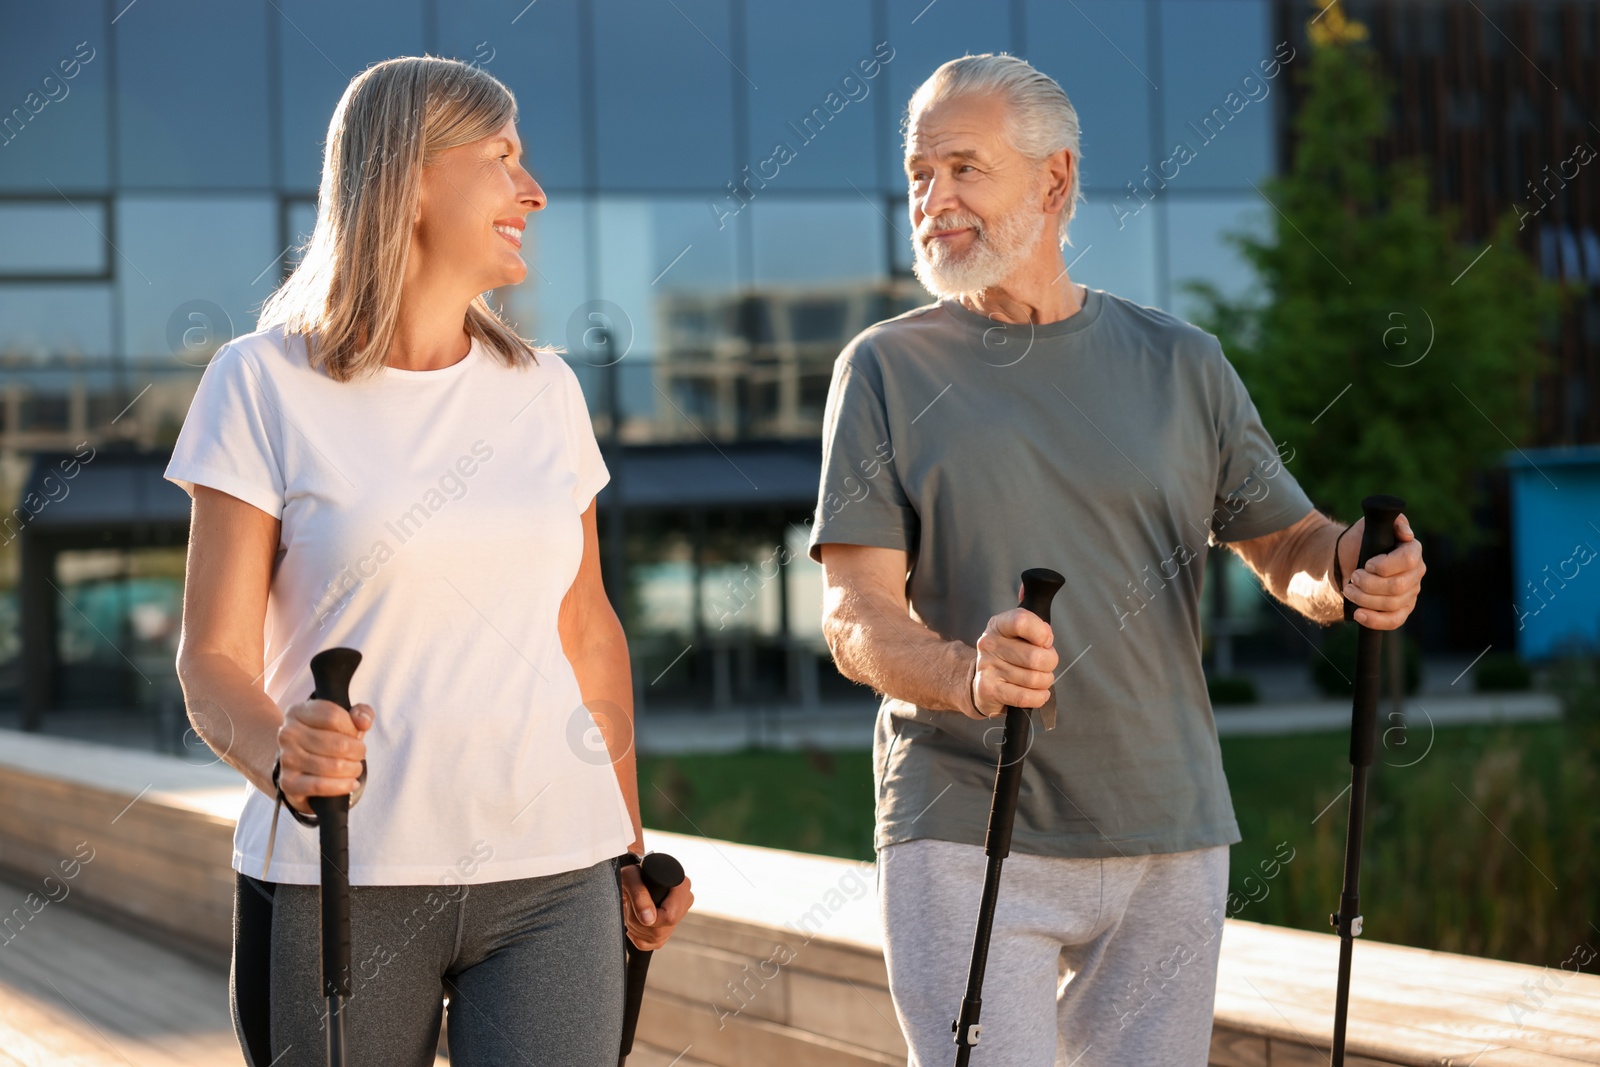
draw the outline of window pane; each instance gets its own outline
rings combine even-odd
[[[0,231],[6,238],[0,245],[0,274],[57,274],[103,275],[106,270],[105,202],[77,197],[73,202],[0,202]]]
[[[733,93],[750,88],[733,61],[727,0],[676,0],[670,5],[634,0],[604,0],[595,4],[597,128],[600,185],[607,190],[721,188],[739,171],[732,154]]]
[[[111,318],[111,285],[103,283],[47,284],[0,283],[0,357],[51,363],[78,356],[103,358],[112,355]]]
[[[745,303],[746,340],[749,345],[743,399],[744,432],[751,436],[808,437],[820,432],[822,412],[834,362],[848,340],[874,322],[893,314],[889,296],[887,226],[877,207],[852,193],[842,196],[757,201],[750,209],[753,255],[753,288]]]
[[[1080,207],[1071,224],[1070,235],[1073,243],[1063,250],[1071,279],[1147,305],[1158,305],[1156,261],[1157,214],[1165,205],[1148,206],[1135,215],[1129,215],[1119,200],[1090,195]]]
[[[1217,286],[1226,296],[1237,299],[1248,294],[1255,285],[1255,274],[1249,264],[1223,236],[1226,232],[1243,230],[1261,238],[1268,235],[1271,209],[1258,195],[1252,193],[1247,196],[1170,199],[1165,205],[1168,221],[1168,259],[1171,284],[1167,304],[1179,317],[1190,318],[1197,308],[1196,301],[1181,290],[1181,283],[1189,279],[1203,279]]]
[[[783,191],[813,188],[850,190],[850,182],[868,192],[876,184],[875,163],[879,133],[874,120],[877,95],[889,90],[885,69],[874,56],[871,34],[871,6],[856,0],[815,0],[805,5],[748,4],[749,75],[763,90],[749,94],[748,146],[750,174]],[[758,179],[751,186],[765,194]]]
[[[599,200],[600,293],[596,295],[624,306],[635,321],[635,348],[649,353],[659,350],[655,331],[647,312],[662,292],[726,292],[736,285],[734,221],[719,233],[702,200],[689,197],[654,198],[608,197]]]
[[[589,243],[587,237],[592,200],[570,194],[550,198],[549,206],[528,216],[528,228],[523,236],[522,257],[528,266],[528,276],[519,284],[496,291],[490,301],[499,304],[525,338],[566,347],[580,378],[587,363],[608,363],[600,352],[587,352],[583,309],[589,296]],[[590,394],[589,403],[597,403],[598,398]]]
[[[328,3],[324,0],[274,0],[271,17],[278,19],[283,142],[283,183],[290,189],[315,189],[319,183],[327,129],[335,108],[349,82],[366,67],[385,58],[423,53],[421,0],[366,0],[359,2]]]
[[[508,5],[500,0],[453,0],[439,28],[441,53],[477,64],[507,84],[518,99],[518,132],[524,147],[525,165],[546,190],[584,188],[584,145],[582,123],[577,5],[542,3]]]
[[[1182,152],[1164,168],[1184,189],[1245,188],[1272,172],[1273,104],[1267,101],[1288,70],[1277,66],[1277,79],[1265,79],[1260,63],[1273,61],[1273,43],[1269,41],[1269,12],[1262,0],[1166,0],[1161,7],[1163,74],[1158,79],[1165,129],[1160,160],[1172,159],[1174,146],[1182,142],[1194,156],[1185,163]]]
[[[876,205],[852,194],[847,198],[765,199],[750,205],[753,252],[753,279],[756,284],[821,283],[838,288],[855,288],[862,282],[880,282],[888,271],[884,234],[887,224]],[[909,233],[908,224],[899,228]]]
[[[702,554],[702,567],[700,593],[701,627],[713,645],[748,634],[774,638],[782,628],[781,560],[784,550],[757,516],[712,513]]]
[[[1085,193],[1119,191],[1138,176],[1143,165],[1152,161],[1151,111],[1152,80],[1159,74],[1148,56],[1146,5],[1122,0],[1075,0],[1072,4],[1035,0],[1028,5],[1027,42],[1029,61],[1060,83],[1079,114],[1083,166],[1080,181]]]
[[[289,248],[272,273],[274,277],[284,279],[300,259],[301,248],[308,242],[315,228],[317,209],[315,200],[289,200],[285,207],[289,240]]]
[[[1015,53],[1017,47],[1012,37],[1008,6],[985,0],[888,0],[887,37],[894,51],[888,65],[891,123],[880,142],[883,187],[904,195],[906,188],[903,163],[904,152],[901,122],[912,93],[940,64],[963,55],[1005,51]]]
[[[827,653],[827,644],[822,632],[823,572],[821,565],[810,559],[808,552],[809,528],[792,523],[785,530],[787,553],[787,580],[789,584],[788,623],[789,632],[796,641],[812,647],[817,653]]]
[[[0,35],[0,123],[0,144],[6,164],[0,168],[0,189],[53,192],[52,184],[64,192],[105,190],[109,185],[107,102],[108,54],[104,24],[99,18],[84,17],[84,8],[62,4],[38,4],[29,6],[25,19],[14,13]]]
[[[735,236],[744,219],[735,217],[719,232],[702,199],[689,197],[653,198],[606,197],[598,203],[600,285],[583,317],[599,314],[604,325],[617,321],[631,336],[618,345],[628,353],[616,366],[621,382],[624,436],[634,439],[673,437],[700,439],[696,424],[713,437],[736,435],[738,414],[733,402],[736,367],[727,363],[739,354],[728,342],[736,339],[737,309],[732,296],[736,286]],[[658,359],[720,360],[723,367],[713,398],[674,394],[670,388],[658,388]],[[569,352],[582,353],[582,323],[578,332],[568,332]],[[677,407],[662,398],[671,395]]]
[[[125,354],[136,357],[165,355],[203,365],[217,343],[254,330],[257,307],[277,284],[278,207],[273,199],[234,197],[179,198],[127,197],[118,202],[116,242],[127,259],[117,269]]]
[[[115,23],[120,181],[123,186],[166,187],[267,187],[273,184],[267,138],[266,5],[209,3],[202,0],[166,0],[159,4],[144,4]],[[285,38],[294,31],[284,26]]]

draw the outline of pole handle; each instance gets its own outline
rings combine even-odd
[[[1029,709],[1006,706],[1004,738],[996,769],[995,782],[984,847],[988,859],[974,937],[966,991],[952,1025],[958,1067],[965,1067],[981,1035],[981,997],[1002,863],[1009,851],[1031,724]],[[1046,568],[1032,568],[1022,571],[1018,597],[1019,605],[1049,623],[1052,599],[1066,582],[1061,574]]]
[[[308,800],[318,818],[321,856],[320,886],[322,925],[322,962],[324,997],[351,997],[351,931],[348,872],[348,826],[349,796],[313,796]],[[362,657],[358,650],[337,647],[324,650],[311,658],[310,665],[315,687],[310,699],[328,700],[350,710],[349,684]]]
[[[986,842],[986,855],[1008,856],[1017,802],[1023,760],[1028,749],[1032,723],[1030,709],[1007,706],[1005,710],[1005,725]],[[1045,568],[1031,568],[1022,572],[1018,604],[1049,623],[1053,597],[1064,585],[1065,579],[1058,572]]]
[[[354,674],[362,659],[361,652],[350,648],[337,647],[324,650],[311,658],[310,667],[315,685],[311,698],[331,701],[349,711],[352,705],[349,694],[349,686]]]
[[[674,888],[683,882],[685,873],[679,861],[666,853],[652,852],[643,857],[639,866],[642,882],[649,893],[654,904],[659,907]]]
[[[1396,496],[1385,494],[1374,494],[1363,499],[1364,528],[1358,556],[1358,569],[1365,566],[1372,556],[1385,553],[1393,549],[1397,541],[1394,529],[1395,520],[1405,507],[1404,501]],[[1356,606],[1351,600],[1344,599],[1344,621],[1354,621]]]
[[[1050,620],[1051,603],[1053,598],[1065,583],[1064,577],[1055,571],[1045,568],[1031,568],[1022,572],[1018,604],[1038,616],[1048,624]]]
[[[1381,648],[1385,641],[1384,632],[1361,626],[1357,634],[1350,760],[1353,766],[1369,766],[1374,762],[1377,733],[1377,707],[1380,688],[1379,669]],[[1393,495],[1379,494],[1366,497],[1362,503],[1365,520],[1357,566],[1364,566],[1372,556],[1391,551],[1397,542],[1394,527],[1395,520],[1404,508],[1404,501]],[[1354,621],[1355,603],[1347,598],[1344,603],[1346,621]]]
[[[623,1027],[619,1056],[619,1067],[625,1062],[632,1049],[652,952],[635,948],[624,934],[626,963]],[[665,853],[653,852],[644,856],[639,863],[641,879],[655,906],[659,907],[674,888],[684,881],[684,871],[679,861]]]

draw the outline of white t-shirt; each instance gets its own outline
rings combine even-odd
[[[305,343],[275,328],[237,337],[216,354],[203,376],[164,475],[193,494],[196,483],[217,488],[282,520],[265,621],[265,690],[283,712],[312,693],[311,656],[342,645],[363,653],[349,696],[374,707],[375,722],[366,735],[368,782],[348,818],[351,884],[467,884],[515,879],[578,869],[623,852],[634,840],[631,820],[608,753],[558,639],[558,609],[579,568],[583,549],[581,515],[608,478],[575,374],[559,356],[540,356],[539,365],[510,369],[474,339],[464,360],[429,372],[385,368],[373,379],[341,383],[307,363]],[[281,814],[267,880],[312,885],[319,880],[318,831]],[[261,878],[274,800],[249,784],[234,839],[233,868]]]

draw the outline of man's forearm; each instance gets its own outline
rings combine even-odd
[[[870,686],[877,692],[933,710],[974,713],[970,685],[978,649],[963,642],[943,638],[918,621],[867,594],[851,593],[838,607],[825,629],[836,666],[848,678]]]
[[[1318,623],[1329,624],[1343,620],[1344,599],[1340,590],[1335,587],[1333,574],[1335,543],[1346,526],[1324,517],[1324,522],[1303,532],[1301,536],[1287,545],[1284,558],[1268,575],[1272,593],[1302,615]]]

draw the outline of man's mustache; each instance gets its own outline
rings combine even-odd
[[[934,231],[968,227],[975,228],[977,238],[983,238],[985,230],[983,221],[974,216],[945,216],[935,219],[927,219],[922,226],[917,229],[916,234],[917,239],[924,242],[931,238]]]

